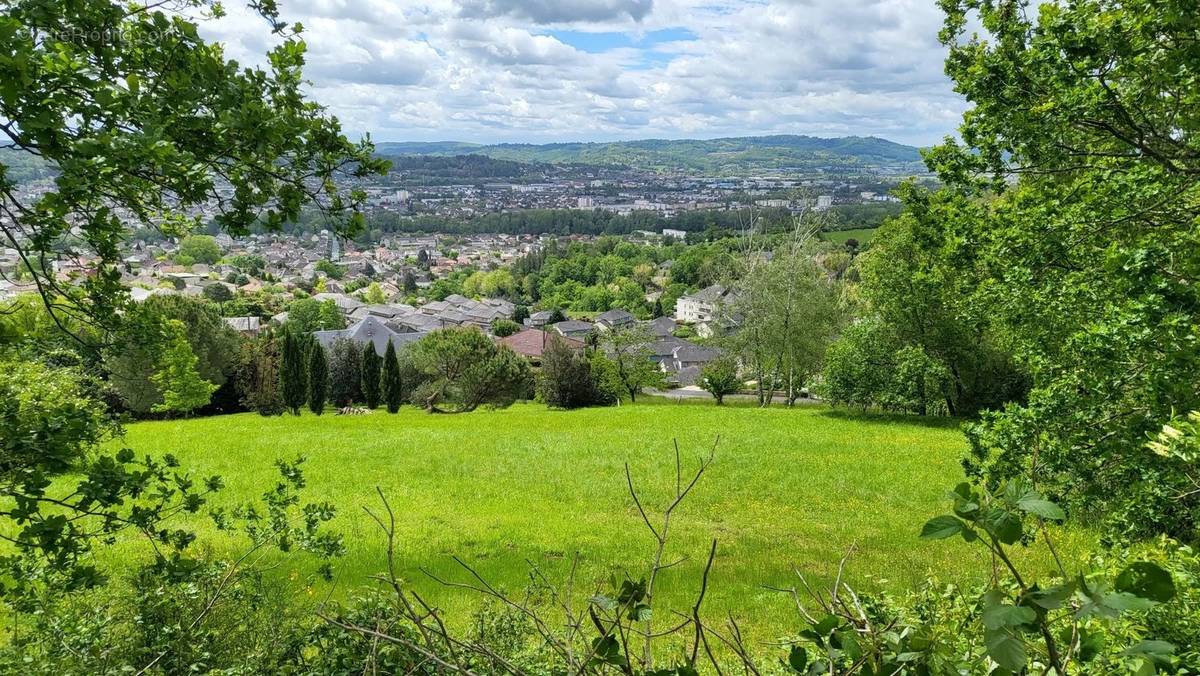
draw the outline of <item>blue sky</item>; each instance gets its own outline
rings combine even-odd
[[[283,17],[304,24],[311,94],[337,114],[350,133],[370,132],[376,140],[460,140],[486,143],[705,137],[789,133],[827,136],[873,135],[925,146],[954,131],[965,105],[942,73],[943,48],[935,40],[942,18],[933,0],[279,0]],[[270,42],[264,25],[236,3],[227,3],[228,17],[205,24],[206,35],[223,42],[230,55],[244,62],[260,62]]]

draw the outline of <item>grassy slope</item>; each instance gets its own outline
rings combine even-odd
[[[264,418],[252,414],[186,421],[140,423],[129,426],[127,443],[141,452],[174,451],[195,473],[221,473],[228,485],[219,500],[229,502],[261,493],[273,479],[272,461],[279,456],[307,455],[308,500],[331,499],[341,510],[335,525],[346,537],[348,556],[337,565],[340,589],[359,584],[383,564],[383,539],[362,509],[378,505],[373,488],[380,485],[399,515],[404,572],[441,604],[452,609],[476,606],[476,599],[439,587],[419,573],[420,566],[444,575],[458,575],[449,555],[456,553],[511,590],[521,590],[530,560],[564,575],[570,554],[581,551],[583,592],[612,572],[639,570],[649,559],[652,543],[627,496],[622,467],[627,460],[652,509],[664,504],[672,482],[672,439],[677,439],[688,467],[720,437],[715,464],[672,524],[673,544],[667,557],[692,557],[660,578],[669,603],[683,604],[694,591],[710,537],[720,541],[707,610],[722,613],[729,608],[775,635],[793,625],[786,601],[761,585],[792,585],[791,566],[817,576],[830,576],[847,547],[858,545],[848,575],[866,586],[900,589],[933,574],[960,580],[984,571],[982,555],[964,545],[920,542],[914,535],[925,518],[944,510],[943,495],[960,477],[957,460],[964,441],[953,425],[892,418],[850,416],[814,407],[788,411],[657,403],[559,413],[536,405],[458,416],[432,416],[407,408],[397,416]]]
[[[862,245],[868,243],[873,237],[878,228],[861,228],[838,231],[830,231],[821,233],[822,237],[831,242],[838,244],[845,244],[847,240],[854,238]]]

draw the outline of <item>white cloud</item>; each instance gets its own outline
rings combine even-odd
[[[313,96],[341,118],[347,130],[370,133],[378,140],[541,141],[791,133],[825,135],[877,135],[903,142],[928,144],[953,130],[965,105],[942,73],[943,50],[935,38],[942,18],[933,0],[461,0],[282,0],[283,19],[304,24]],[[227,2],[228,17],[204,25],[207,36],[223,42],[231,58],[258,64],[272,42],[265,24],[244,8]]]

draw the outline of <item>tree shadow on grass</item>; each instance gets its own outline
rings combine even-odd
[[[816,411],[816,415],[845,422],[857,422],[880,425],[901,425],[937,429],[951,430],[961,428],[967,421],[963,418],[938,416],[921,416],[909,414],[891,413],[857,409],[822,407]]]

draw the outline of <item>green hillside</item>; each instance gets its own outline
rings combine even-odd
[[[823,138],[793,135],[712,139],[708,140],[649,140],[597,143],[573,143],[476,145],[452,142],[414,143],[378,143],[377,152],[382,155],[452,155],[469,153],[522,162],[573,163],[599,165],[624,165],[657,170],[680,170],[730,173],[756,170],[794,168],[805,169],[826,168],[849,169],[885,165],[920,166],[921,158],[917,148],[874,137]]]
[[[379,412],[363,417],[313,416],[264,418],[254,414],[131,424],[124,441],[139,454],[172,453],[197,476],[221,475],[228,485],[212,504],[231,508],[260,494],[275,476],[274,459],[305,455],[308,499],[333,501],[340,513],[331,526],[347,538],[347,554],[336,563],[339,594],[352,593],[384,566],[384,539],[363,508],[379,508],[378,486],[401,515],[402,574],[417,583],[422,593],[458,618],[468,618],[481,599],[434,584],[422,571],[453,578],[461,574],[451,555],[468,560],[488,579],[514,591],[527,582],[531,561],[557,577],[578,552],[580,588],[592,589],[610,575],[643,569],[653,546],[629,498],[623,468],[627,462],[648,505],[659,510],[670,493],[676,440],[687,468],[717,444],[713,464],[674,520],[670,556],[686,559],[659,582],[664,604],[682,611],[693,597],[707,546],[716,537],[720,548],[707,606],[716,617],[733,611],[764,636],[779,636],[794,626],[794,610],[782,595],[762,592],[762,585],[785,586],[794,583],[794,567],[823,582],[833,579],[839,559],[853,544],[858,548],[847,578],[869,589],[906,590],[930,576],[961,583],[978,581],[981,570],[966,543],[929,543],[916,537],[923,521],[944,506],[946,489],[962,479],[959,459],[966,445],[954,421],[853,414],[816,406],[793,409],[711,405],[708,401],[678,404],[653,399],[633,405],[562,412],[531,404],[458,416],[435,416],[406,406],[397,416]],[[202,518],[195,522],[207,542],[229,554],[245,544],[227,539]],[[1089,537],[1085,531],[1063,530],[1065,552],[1072,556]],[[121,545],[105,550],[106,565],[121,567],[132,550]],[[1020,554],[1028,564],[1049,563],[1041,549]],[[308,573],[300,556],[280,570]],[[887,570],[887,581],[872,576]]]

